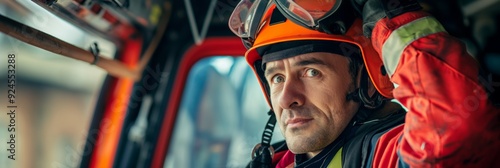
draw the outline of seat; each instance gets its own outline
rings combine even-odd
[[[237,131],[238,127],[239,109],[239,105],[234,87],[230,82],[228,78],[219,73],[210,63],[211,59],[205,59],[198,62],[192,69],[188,77],[178,116],[174,130],[174,134],[167,159],[167,167],[226,167],[229,146],[231,145],[231,140]]]

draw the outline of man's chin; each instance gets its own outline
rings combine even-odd
[[[308,150],[303,148],[304,147],[298,147],[291,145],[293,146],[291,146],[287,144],[288,145],[288,149],[294,154],[304,154],[308,152]]]
[[[315,144],[307,143],[310,145],[305,146],[304,143],[299,142],[297,143],[291,144],[287,143],[288,147],[289,150],[294,154],[302,154],[311,153],[314,155],[318,154],[324,147],[315,146],[320,144]]]
[[[299,136],[295,135],[294,138],[286,138],[287,145],[290,151],[291,151],[295,154],[299,154],[308,152],[312,151],[312,147],[318,143],[317,140],[319,139],[303,136]]]

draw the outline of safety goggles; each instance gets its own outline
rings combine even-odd
[[[228,22],[230,30],[235,34],[242,39],[246,47],[249,48],[251,47],[255,39],[259,26],[259,24],[266,10],[271,3],[271,0],[241,0],[235,8]]]
[[[341,0],[274,0],[277,7],[283,15],[297,24],[310,29],[316,30],[330,34],[344,34],[349,28],[352,24],[355,19],[355,13],[353,10],[352,5],[349,1]]]
[[[235,8],[228,22],[230,30],[242,39],[244,44],[247,48],[251,47],[254,41],[259,28],[260,22],[264,14],[272,2],[274,2],[279,10],[283,15],[297,24],[310,29],[316,30],[330,34],[344,34],[352,24],[355,19],[355,15],[348,1],[338,0],[242,0]]]

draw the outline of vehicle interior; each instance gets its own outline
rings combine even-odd
[[[243,57],[246,50],[241,40],[228,29],[228,19],[239,0],[33,0],[0,0],[0,80],[0,110],[15,105],[17,109],[15,121],[15,160],[9,159],[8,143],[0,143],[0,167],[94,167],[135,167],[194,168],[245,167],[251,159],[252,150],[261,140],[268,118],[269,107],[255,75]],[[424,9],[436,17],[450,34],[462,40],[469,51],[489,74],[487,87],[496,90],[500,89],[500,41],[500,0],[461,0],[441,1],[419,0]],[[15,102],[9,102],[7,76],[7,55],[15,55],[16,74],[15,83]],[[10,141],[7,127],[13,120],[3,113],[0,118],[0,142]],[[275,128],[272,143],[284,140],[279,128]],[[500,100],[499,93],[490,98]]]

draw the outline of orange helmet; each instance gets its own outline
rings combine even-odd
[[[265,78],[263,76],[263,71],[258,64],[262,61],[262,56],[261,49],[275,44],[288,42],[305,41],[327,41],[343,43],[347,43],[353,46],[358,46],[362,57],[365,67],[372,82],[379,93],[386,98],[393,98],[392,91],[394,87],[385,71],[382,61],[372,46],[371,41],[363,35],[362,26],[362,22],[359,18],[354,21],[351,26],[347,29],[343,35],[328,34],[299,25],[288,19],[284,19],[280,22],[276,23],[275,18],[276,12],[281,13],[278,11],[275,12],[276,5],[269,2],[257,26],[253,25],[246,25],[246,27],[257,27],[253,31],[254,37],[249,36],[245,38],[241,36],[247,47],[249,48],[245,55],[246,60],[253,70],[256,75],[260,80],[261,87],[266,95],[269,105],[269,95]],[[231,26],[231,19],[230,21],[230,28]]]

